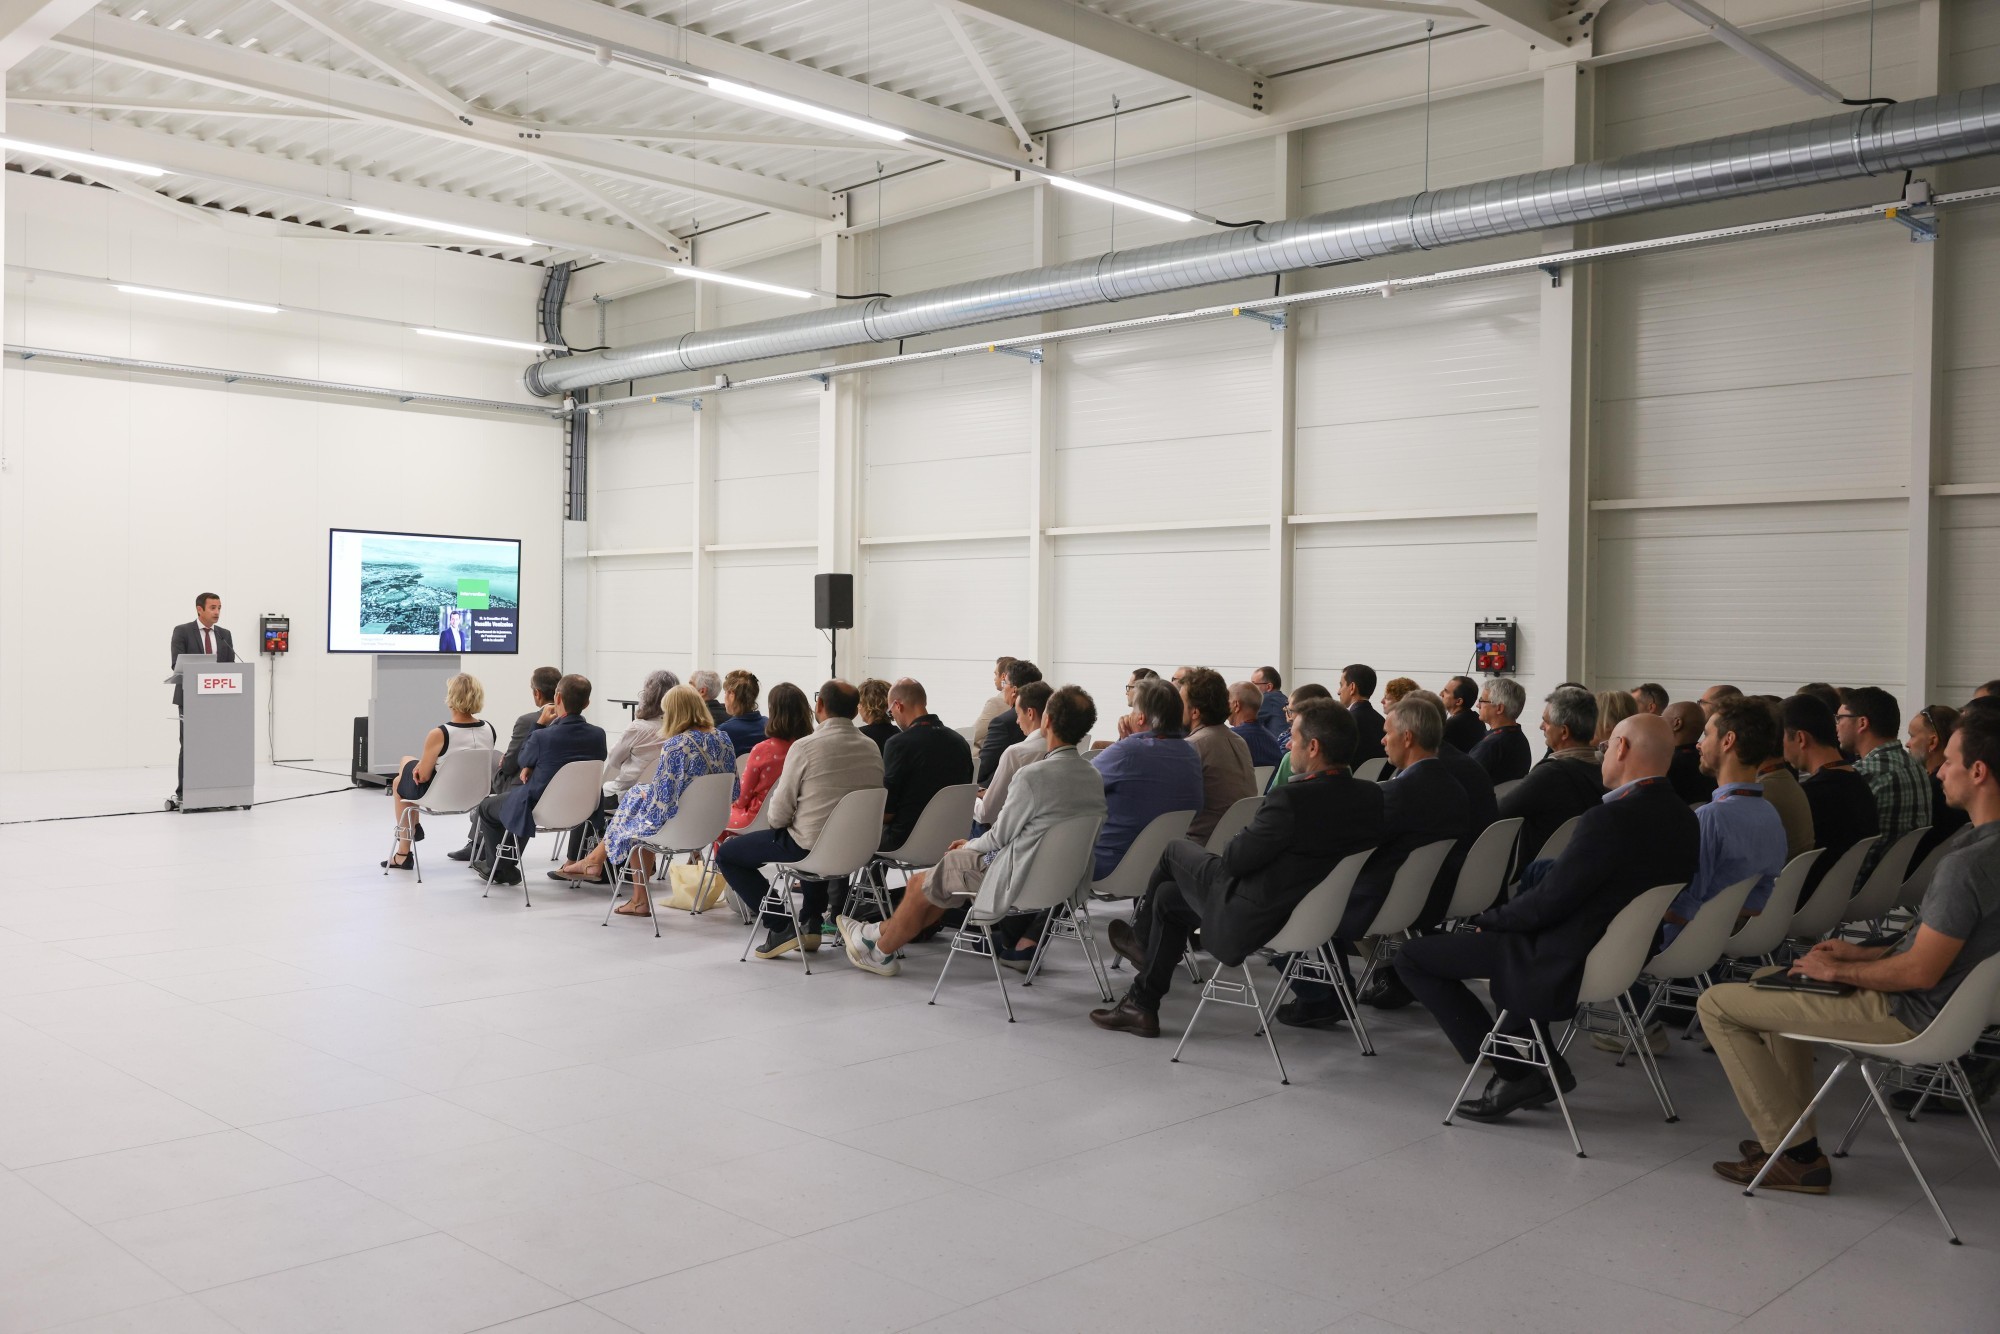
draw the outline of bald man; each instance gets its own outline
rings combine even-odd
[[[1674,753],[1668,776],[1669,782],[1682,800],[1691,804],[1707,802],[1716,790],[1716,780],[1702,771],[1698,747],[1709,716],[1702,703],[1684,700],[1670,703],[1662,714],[1673,734]]]
[[[1672,731],[1660,717],[1642,714],[1621,721],[1606,746],[1601,773],[1609,794],[1580,818],[1571,842],[1537,885],[1474,919],[1477,933],[1427,936],[1407,943],[1394,965],[1404,984],[1429,1008],[1465,1062],[1475,1062],[1494,1018],[1466,984],[1466,979],[1489,978],[1491,994],[1504,1012],[1500,1032],[1525,1039],[1534,1021],[1546,1040],[1550,1025],[1573,1016],[1587,956],[1620,910],[1653,885],[1690,881],[1698,865],[1700,832],[1696,817],[1666,779],[1674,748]],[[1555,1081],[1542,1068],[1502,1057],[1494,1059],[1495,1073],[1479,1097],[1460,1103],[1454,1114],[1490,1123],[1519,1108],[1543,1106],[1574,1087],[1574,1077],[1561,1055],[1549,1050]]]

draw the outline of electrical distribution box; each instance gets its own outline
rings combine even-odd
[[[277,615],[263,615],[259,621],[261,653],[274,656],[287,653],[289,645],[289,617]]]
[[[1489,675],[1511,675],[1517,670],[1517,621],[1496,619],[1476,622],[1474,629],[1474,655],[1475,671]]]

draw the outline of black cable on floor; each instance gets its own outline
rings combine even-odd
[[[5,827],[37,823],[60,822],[144,815],[159,815],[177,813],[163,808],[141,810],[43,817],[21,820],[0,821],[0,827]],[[346,787],[257,801],[250,804],[251,809],[263,806],[356,790],[360,785],[351,783]]]

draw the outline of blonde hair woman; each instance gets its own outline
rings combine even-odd
[[[663,697],[660,727],[664,740],[652,776],[626,791],[601,843],[580,860],[566,864],[559,873],[569,879],[597,882],[608,865],[624,864],[636,850],[645,876],[634,886],[631,897],[616,909],[620,914],[645,916],[651,911],[645,881],[653,872],[652,856],[638,844],[660,830],[678,812],[682,795],[693,779],[711,774],[735,775],[735,754],[731,742],[716,729],[711,712],[700,692],[690,685],[677,685]]]
[[[1636,695],[1626,691],[1616,689],[1597,692],[1598,718],[1593,744],[1601,749],[1608,741],[1618,724],[1640,712]]]
[[[398,830],[402,830],[406,813],[424,796],[434,778],[437,764],[449,750],[495,751],[497,739],[492,725],[475,717],[484,705],[483,686],[477,678],[461,672],[448,680],[445,700],[449,714],[448,720],[427,732],[420,756],[404,756],[392,786],[394,819]],[[425,837],[421,824],[413,815],[409,835],[399,838],[395,855],[381,863],[385,869],[399,870],[412,868],[411,842]]]

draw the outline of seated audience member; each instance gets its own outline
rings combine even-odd
[[[857,730],[876,744],[879,750],[886,750],[887,742],[897,735],[897,728],[889,713],[890,682],[877,678],[866,678],[858,686],[859,697]]]
[[[982,786],[989,785],[1005,751],[1025,738],[1014,712],[1019,689],[1029,683],[1044,679],[1041,670],[1032,662],[1022,659],[1009,664],[1002,693],[1007,707],[1005,711],[990,721],[982,744],[978,751],[975,781]]]
[[[1201,930],[1203,947],[1225,965],[1238,966],[1282,929],[1301,900],[1346,856],[1377,846],[1384,834],[1384,785],[1354,779],[1346,763],[1355,737],[1352,716],[1329,700],[1294,705],[1292,755],[1297,776],[1263,802],[1254,821],[1214,855],[1183,839],[1169,845],[1138,908],[1136,926],[1115,919],[1108,929],[1109,944],[1135,968],[1135,982],[1117,1006],[1090,1012],[1098,1027],[1155,1038],[1159,1034],[1158,1011],[1194,930]]]
[[[1517,781],[1526,778],[1532,764],[1532,751],[1518,720],[1527,700],[1525,690],[1517,681],[1505,677],[1489,679],[1481,690],[1476,707],[1487,730],[1469,754],[1484,769],[1495,784]]]
[[[1597,692],[1596,697],[1599,709],[1597,730],[1592,743],[1600,749],[1607,744],[1618,723],[1640,712],[1635,697],[1626,691],[1610,690]]]
[[[1203,845],[1235,801],[1256,795],[1254,766],[1247,743],[1227,726],[1228,694],[1222,675],[1207,667],[1194,667],[1180,689],[1188,741],[1199,758],[1202,781],[1203,803],[1186,836]]]
[[[1138,682],[1134,690],[1135,706],[1124,736],[1091,759],[1101,778],[1108,813],[1095,847],[1095,877],[1101,879],[1115,869],[1135,837],[1156,818],[1171,811],[1200,812],[1204,803],[1201,759],[1185,741],[1181,696],[1170,683],[1154,678]]]
[[[1745,902],[1743,913],[1753,915],[1763,912],[1775,880],[1787,861],[1787,838],[1782,819],[1765,799],[1758,774],[1763,765],[1783,753],[1779,727],[1766,705],[1754,699],[1740,698],[1724,702],[1706,722],[1700,747],[1703,769],[1719,783],[1712,799],[1696,810],[1701,833],[1697,871],[1668,910],[1662,941],[1669,944],[1700,907],[1724,889],[1755,875],[1757,882]]]
[[[1874,1043],[1905,1042],[1927,1028],[1971,970],[2000,949],[2000,718],[1966,718],[1953,733],[1940,773],[1949,803],[1967,813],[1971,829],[1945,854],[1921,901],[1916,929],[1885,948],[1835,940],[1820,943],[1792,965],[1791,972],[1856,988],[1845,997],[1758,990],[1747,984],[1722,984],[1704,993],[1696,1008],[1757,1141],[1744,1143],[1741,1161],[1715,1163],[1717,1173],[1739,1185],[1748,1185],[1811,1102],[1815,1087],[1813,1046],[1782,1035],[1790,1033]],[[1764,1188],[1824,1195],[1831,1188],[1831,1170],[1810,1120],[1765,1177]]]
[[[1839,750],[1834,713],[1813,696],[1796,695],[1783,702],[1783,729],[1785,759],[1801,775],[1799,782],[1811,808],[1816,846],[1824,850],[1806,876],[1798,902],[1803,907],[1830,868],[1857,841],[1879,833],[1879,819],[1875,800],[1868,783]]]
[[[1458,875],[1474,842],[1499,817],[1494,785],[1483,769],[1463,751],[1446,739],[1438,747],[1436,757],[1466,794],[1468,818],[1467,829],[1444,873],[1440,875],[1420,925],[1441,920],[1457,885]],[[1429,691],[1417,690],[1405,698],[1421,699],[1434,705],[1443,713],[1444,705],[1440,697]]]
[[[1254,767],[1276,767],[1285,753],[1278,740],[1263,725],[1258,716],[1264,695],[1253,682],[1243,681],[1229,686],[1229,724],[1231,729],[1246,742]]]
[[[693,687],[677,685],[665,695],[661,716],[653,725],[661,731],[663,742],[650,776],[624,793],[605,836],[585,857],[569,862],[552,876],[595,883],[606,882],[612,869],[623,865],[637,852],[643,876],[617,911],[627,915],[649,915],[650,903],[645,881],[654,873],[653,858],[639,843],[659,832],[678,811],[682,798],[693,779],[708,775],[735,775],[735,750],[714,723],[706,702]]]
[[[2000,678],[1985,682],[1974,691],[1974,698],[2000,698]]]
[[[1602,757],[1598,788],[1611,787],[1583,816],[1570,843],[1537,884],[1474,919],[1475,932],[1431,935],[1408,942],[1396,958],[1396,971],[1403,984],[1431,1011],[1463,1060],[1472,1064],[1495,1020],[1465,981],[1487,978],[1493,1001],[1504,1012],[1501,1033],[1522,1039],[1530,1035],[1532,1021],[1548,1028],[1574,1014],[1587,956],[1620,910],[1654,885],[1689,880],[1697,867],[1699,834],[1696,818],[1664,779],[1672,751],[1671,732],[1660,719],[1637,715],[1619,724]],[[1454,1115],[1491,1123],[1520,1108],[1543,1106],[1574,1087],[1574,1077],[1559,1051],[1549,1050],[1553,1073],[1506,1057],[1492,1058],[1494,1073],[1479,1097],[1460,1103]]]
[[[907,677],[898,681],[889,691],[889,705],[897,731],[884,749],[886,801],[881,847],[884,852],[899,849],[915,827],[932,797],[945,788],[973,782],[973,759],[968,741],[928,711],[926,690],[919,682]]]
[[[555,688],[562,674],[558,668],[544,666],[534,669],[530,678],[531,697],[535,707],[516,718],[490,789],[490,795],[501,795],[520,784],[520,753],[528,737],[538,728],[552,722],[555,716]],[[469,819],[467,843],[447,855],[449,859],[464,862],[474,860],[478,853],[478,832],[481,826],[476,811]]]
[[[662,702],[667,692],[681,683],[674,672],[659,669],[645,678],[629,724],[609,749],[603,772],[603,799],[596,817],[571,831],[565,853],[566,861],[577,861],[589,834],[601,835],[611,814],[617,810],[620,797],[652,773],[665,738],[661,730]],[[551,879],[573,879],[559,871],[551,871]]]
[[[1598,755],[1590,740],[1596,729],[1596,699],[1588,690],[1566,686],[1547,696],[1540,726],[1548,754],[1530,770],[1520,784],[1498,801],[1499,817],[1504,819],[1518,817],[1523,820],[1517,854],[1518,864],[1525,867],[1536,860],[1542,844],[1568,820],[1594,807],[1605,796]]]
[[[1252,672],[1251,683],[1260,692],[1257,720],[1280,744],[1281,749],[1287,744],[1290,734],[1290,721],[1284,713],[1290,701],[1281,687],[1282,679],[1277,669],[1271,666],[1263,666]]]
[[[1336,697],[1354,716],[1357,727],[1357,743],[1354,760],[1357,765],[1386,755],[1383,745],[1383,717],[1370,701],[1376,687],[1377,677],[1373,669],[1365,664],[1352,664],[1344,668],[1338,683]]]
[[[1936,847],[1969,823],[1965,811],[1953,807],[1945,800],[1941,781],[1938,777],[1950,736],[1959,721],[1959,711],[1945,705],[1930,705],[1912,714],[1908,726],[1907,748],[1928,773],[1931,792],[1930,831],[1921,842],[1911,865],[1913,870]]]
[[[1046,705],[1054,690],[1046,681],[1036,681],[1021,687],[1016,693],[1016,720],[1025,738],[1004,752],[991,781],[980,793],[975,805],[974,816],[978,824],[989,828],[996,824],[1005,804],[1012,780],[1021,768],[1047,755],[1050,749],[1044,732]]]
[[[1014,773],[1008,799],[996,825],[976,839],[956,841],[936,867],[914,874],[892,917],[878,925],[843,916],[837,923],[848,958],[857,968],[883,976],[894,976],[901,970],[895,954],[940,920],[949,909],[969,904],[989,877],[995,877],[997,901],[1006,902],[1016,891],[1042,838],[1054,827],[1073,818],[1101,817],[1107,809],[1103,783],[1096,768],[1078,754],[1077,745],[1097,723],[1092,698],[1077,686],[1066,686],[1049,694],[1042,728],[1048,750],[1044,758]],[[1092,876],[1088,867],[1082,869],[1078,890],[1085,891]]]
[[[1300,686],[1293,692],[1285,714],[1288,723],[1292,720],[1298,707],[1313,700],[1333,700],[1333,695],[1324,686],[1316,683],[1307,683]],[[1266,790],[1272,790],[1285,784],[1291,776],[1291,770],[1288,752],[1280,761]]]
[[[1468,677],[1456,676],[1448,681],[1441,695],[1446,712],[1445,741],[1469,756],[1486,733],[1487,727],[1475,708],[1481,692],[1479,686]]]
[[[1663,715],[1670,701],[1668,694],[1664,687],[1656,683],[1645,683],[1633,688],[1632,692],[1640,712],[1653,715]]]
[[[1383,686],[1383,708],[1385,712],[1409,693],[1419,688],[1418,684],[1414,679],[1406,677],[1397,677],[1392,679]]]
[[[756,707],[761,684],[753,673],[740,669],[729,672],[724,679],[724,704],[729,717],[719,726],[739,757],[747,755],[766,738],[766,718]]]
[[[519,860],[495,865],[504,833],[513,833],[518,848],[525,847],[535,834],[534,807],[563,765],[578,761],[603,761],[609,754],[604,731],[583,718],[591,698],[591,681],[578,674],[563,675],[556,684],[554,713],[549,722],[529,735],[519,754],[520,785],[503,794],[487,796],[477,809],[479,855],[469,865],[483,878],[491,875],[493,883],[518,884],[520,877]]]
[[[791,745],[778,780],[764,803],[769,829],[729,838],[718,851],[715,860],[731,890],[750,913],[756,913],[769,885],[759,868],[770,863],[795,863],[809,853],[841,798],[850,792],[883,786],[883,754],[852,722],[860,702],[857,688],[837,678],[824,683],[816,697],[817,730]],[[765,912],[766,939],[755,951],[759,959],[774,959],[801,947],[809,952],[818,949],[828,902],[829,881],[801,880],[798,914],[801,935],[795,938],[789,918]]]
[[[1800,687],[1796,693],[1814,698],[1825,704],[1830,715],[1838,713],[1840,706],[1840,692],[1836,687],[1824,682],[1810,682]]]
[[[1382,785],[1384,796],[1384,836],[1357,878],[1336,936],[1345,948],[1363,940],[1388,896],[1394,877],[1410,854],[1422,846],[1442,840],[1456,844],[1433,884],[1419,923],[1433,921],[1440,908],[1436,885],[1455,883],[1459,850],[1471,822],[1468,797],[1435,753],[1442,742],[1443,712],[1427,699],[1405,698],[1385,718],[1385,745],[1398,776]],[[1279,1021],[1296,1026],[1322,1026],[1345,1018],[1331,986],[1313,981],[1293,981],[1293,999],[1277,1011]],[[1397,1008],[1412,999],[1385,967],[1357,999],[1380,1008]]]
[[[1184,665],[1175,669],[1170,678],[1171,684],[1178,690],[1183,686],[1194,669],[1192,666]]]
[[[1140,667],[1132,670],[1124,687],[1127,709],[1133,705],[1133,696],[1137,685],[1141,680],[1150,679],[1158,679],[1158,674],[1155,670],[1145,667]]]
[[[1810,803],[1799,783],[1798,776],[1786,761],[1783,747],[1784,719],[1783,700],[1769,702],[1760,697],[1771,716],[1779,739],[1778,749],[1759,765],[1757,780],[1762,787],[1764,799],[1777,812],[1785,829],[1788,861],[1817,846]]]
[[[405,812],[427,793],[441,758],[451,750],[494,752],[498,737],[492,725],[474,716],[484,707],[483,687],[475,677],[460,672],[446,683],[447,721],[427,731],[420,756],[404,756],[392,786],[394,825],[401,830]],[[413,867],[411,837],[400,838],[393,856],[380,864],[394,871]],[[412,837],[419,840],[424,836],[420,821],[413,814]]]
[[[813,711],[802,690],[790,682],[780,682],[772,687],[768,697],[770,714],[765,723],[765,738],[750,749],[749,758],[742,772],[724,837],[747,828],[754,820],[781,774],[786,756],[794,743],[813,732]]]
[[[692,672],[688,683],[698,691],[711,715],[713,725],[719,729],[727,720],[729,713],[720,698],[722,687],[722,679],[715,671],[705,669]]]
[[[1708,800],[1715,788],[1715,781],[1702,771],[1699,752],[1700,741],[1708,715],[1701,704],[1693,701],[1679,701],[1669,705],[1663,716],[1672,731],[1675,749],[1668,777],[1677,794],[1690,805]]]
[[[973,724],[970,743],[976,755],[983,745],[987,727],[992,720],[1010,707],[1004,696],[1006,670],[1016,659],[1006,654],[996,658],[993,679],[993,685],[996,693],[983,704]]]
[[[1842,691],[1842,708],[1836,712],[1836,735],[1842,752],[1854,757],[1854,769],[1867,781],[1877,806],[1878,830],[1883,839],[1864,861],[1861,873],[1864,880],[1892,843],[1911,831],[1930,824],[1932,787],[1924,766],[1897,738],[1903,727],[1898,704],[1888,692],[1877,687],[1857,687]]]
[[[1720,705],[1728,700],[1742,697],[1744,692],[1734,685],[1719,684],[1713,685],[1703,692],[1700,698],[1700,705],[1705,714],[1712,714]]]

